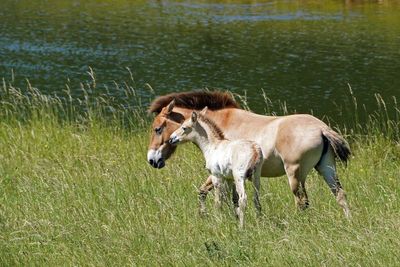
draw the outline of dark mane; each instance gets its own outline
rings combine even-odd
[[[225,137],[221,129],[216,125],[214,121],[205,116],[201,114],[198,114],[198,116],[199,120],[203,122],[208,125],[211,131],[218,140],[224,140],[225,138]]]
[[[212,92],[202,91],[193,91],[189,92],[183,92],[173,93],[166,95],[158,97],[151,103],[148,112],[151,113],[160,113],[163,107],[167,106],[175,98],[175,106],[178,107],[187,108],[197,110],[199,110],[207,106],[211,110],[215,110],[227,108],[240,108],[239,104],[235,102],[235,101],[228,92],[224,92],[216,91]]]

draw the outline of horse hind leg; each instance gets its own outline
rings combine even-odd
[[[295,199],[295,203],[299,210],[304,210],[309,207],[309,202],[305,187],[305,176],[301,174],[300,165],[292,165],[290,166],[286,166],[286,173],[288,177],[289,185],[291,190],[294,195]]]
[[[260,179],[255,177],[252,179],[253,183],[254,190],[253,201],[256,209],[257,215],[258,216],[262,215],[261,214],[261,210],[262,210],[259,198],[260,184]],[[236,186],[235,184],[232,184],[232,200],[234,207],[235,214],[237,218],[238,220],[240,211],[239,206],[239,194],[237,193]]]
[[[349,206],[347,202],[346,195],[337,175],[335,160],[333,152],[330,147],[327,152],[322,156],[320,161],[316,167],[315,167],[318,172],[322,175],[325,181],[336,198],[337,203],[343,210],[346,217],[349,218],[351,217]]]
[[[236,213],[239,220],[239,228],[243,228],[244,226],[244,214],[247,204],[247,197],[244,186],[245,178],[241,176],[236,176],[234,180],[235,180],[235,185],[236,191],[238,195],[238,206],[236,210]]]
[[[239,205],[239,196],[236,190],[236,186],[234,182],[232,182],[231,184],[230,182],[232,197],[232,201],[233,205],[234,213],[237,219],[239,219],[239,213],[238,215]]]

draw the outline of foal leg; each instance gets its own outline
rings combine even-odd
[[[222,204],[221,200],[223,188],[223,180],[219,177],[212,175],[210,175],[215,192],[214,205],[216,209],[220,209],[222,208]]]
[[[207,195],[213,188],[213,186],[211,174],[207,179],[201,186],[199,190],[199,205],[200,203],[199,212],[202,216],[203,215],[206,213],[206,205],[205,203]]]
[[[244,224],[244,213],[246,208],[247,202],[247,196],[245,192],[245,189],[244,184],[245,180],[244,177],[240,176],[236,177],[235,178],[235,183],[236,191],[239,197],[238,202],[238,206],[237,211],[236,213],[239,219],[239,227],[242,228],[243,228]]]
[[[234,211],[237,218],[239,218],[238,210],[239,206],[239,196],[236,190],[236,186],[234,182],[231,183],[232,196],[232,200],[234,207]]]
[[[323,176],[325,181],[336,198],[336,200],[339,205],[343,210],[346,217],[349,218],[351,217],[349,206],[346,199],[346,195],[341,184],[337,175],[336,168],[335,160],[333,152],[330,147],[327,152],[321,159],[318,165],[315,167],[319,173]]]
[[[299,210],[305,210],[309,205],[308,197],[305,188],[305,177],[302,173],[299,164],[297,164],[293,165],[285,166],[286,170],[286,173],[288,177],[289,185],[293,194],[294,194],[295,199],[295,203]]]

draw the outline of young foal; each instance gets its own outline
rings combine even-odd
[[[244,220],[244,212],[247,202],[247,196],[245,192],[244,183],[246,179],[252,180],[255,189],[254,198],[254,202],[258,215],[261,211],[261,206],[259,200],[259,194],[261,167],[263,162],[263,155],[260,146],[254,142],[241,139],[232,141],[226,140],[220,129],[213,122],[205,116],[206,107],[199,113],[193,111],[190,118],[185,121],[176,131],[171,134],[169,141],[170,144],[176,144],[183,141],[191,141],[197,145],[201,150],[206,160],[206,167],[214,177],[212,182],[216,189],[221,186],[223,178],[233,177],[236,192],[233,196],[236,213],[239,219],[239,226],[243,228]]]

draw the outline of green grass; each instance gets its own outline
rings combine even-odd
[[[221,211],[214,210],[212,194],[208,200],[209,215],[202,219],[198,214],[197,189],[207,175],[201,155],[193,145],[182,146],[162,170],[153,169],[146,161],[148,134],[148,119],[143,119],[143,111],[117,107],[108,100],[103,102],[87,101],[83,112],[71,107],[61,98],[48,97],[51,101],[32,102],[32,95],[21,94],[20,99],[6,95],[7,84],[1,92],[0,134],[0,266],[25,265],[84,265],[103,266],[107,265],[162,266],[230,266],[234,265],[253,266],[378,266],[395,266],[399,264],[400,192],[398,183],[400,176],[400,146],[395,134],[398,129],[390,128],[389,134],[381,129],[378,124],[370,123],[375,130],[369,134],[356,132],[350,137],[353,155],[348,167],[338,166],[341,180],[347,192],[353,215],[352,221],[347,221],[322,179],[313,171],[308,178],[307,186],[312,207],[303,213],[297,211],[285,177],[262,180],[261,200],[263,207],[263,218],[257,218],[251,200],[246,213],[246,228],[240,231],[232,211],[226,204]],[[384,127],[398,127],[398,121],[392,121]]]

